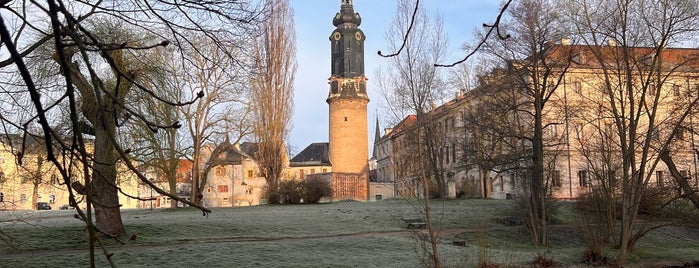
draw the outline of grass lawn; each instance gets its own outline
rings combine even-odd
[[[113,260],[121,267],[420,267],[420,242],[416,239],[415,230],[406,230],[406,220],[420,218],[422,214],[416,204],[403,200],[387,200],[379,202],[341,202],[313,205],[238,207],[234,208],[215,208],[207,218],[195,209],[162,210],[123,210],[122,217],[129,234],[136,233],[138,238],[123,245],[110,241],[108,250],[114,254]],[[510,216],[513,212],[511,200],[471,200],[433,201],[433,210],[441,229],[440,255],[448,267],[474,267],[480,258],[488,258],[491,262],[506,266],[518,267],[526,266],[538,252],[560,263],[560,267],[587,267],[580,263],[584,245],[574,225],[569,206],[564,205],[557,224],[550,227],[550,246],[539,248],[532,247],[527,233],[523,226],[506,226],[495,220]],[[74,219],[72,211],[30,211],[16,212],[2,211],[0,215],[0,231],[12,240],[8,243],[0,241],[0,267],[83,267],[88,265],[86,236],[80,221]],[[661,267],[661,263],[678,263],[699,261],[699,229],[670,226],[654,231],[642,239],[631,257],[631,267]],[[98,267],[107,266],[106,259],[98,252]],[[464,241],[466,245],[456,245],[454,241]],[[610,249],[610,258],[615,253]]]

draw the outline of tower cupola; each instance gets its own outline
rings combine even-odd
[[[335,17],[333,19],[333,25],[337,27],[350,28],[357,28],[361,23],[361,18],[359,13],[354,12],[353,7],[352,0],[344,0],[342,3],[340,12],[336,13]]]

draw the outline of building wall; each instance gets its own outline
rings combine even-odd
[[[333,171],[332,166],[318,165],[313,165],[311,166],[299,166],[289,167],[287,173],[288,175],[286,179],[304,180],[310,175],[324,173],[329,173]]]
[[[368,173],[368,137],[367,108],[368,99],[358,98],[351,99],[335,98],[330,100],[329,107],[329,156],[334,172],[349,173]]]
[[[25,154],[21,166],[16,162],[16,158],[12,151],[13,149],[0,142],[0,174],[4,178],[0,180],[0,192],[2,196],[2,202],[0,202],[0,210],[33,210],[36,202],[47,202],[53,211],[69,204],[69,193],[60,175],[50,162],[44,161],[40,172],[36,173],[37,165],[37,157],[45,157],[45,151],[41,150]],[[132,172],[127,171],[126,166],[118,165],[117,183],[124,193],[134,196],[139,196],[138,183]],[[119,201],[122,208],[137,208],[139,201],[119,193]],[[36,186],[36,200],[34,200],[34,186],[31,176],[40,176],[40,182]],[[73,170],[75,177],[74,181],[83,181],[81,170],[77,168]],[[76,193],[76,198],[80,199],[80,195]],[[84,208],[84,202],[79,205]],[[37,175],[29,174],[30,171]]]
[[[225,207],[242,206],[259,205],[261,195],[266,184],[266,180],[258,175],[258,168],[255,162],[250,159],[245,159],[241,165],[228,165],[215,167],[209,174],[208,180],[203,192],[203,205],[209,207]]]
[[[369,182],[369,201],[379,201],[387,199],[394,198],[395,196],[395,184],[392,182]]]
[[[588,160],[583,153],[590,142],[599,142],[606,133],[616,134],[616,126],[604,120],[611,118],[605,96],[600,90],[602,81],[599,68],[591,68],[587,66],[573,66],[568,71],[555,93],[547,103],[544,110],[545,138],[548,145],[545,150],[547,164],[544,176],[547,183],[555,184],[553,196],[560,199],[573,199],[589,191],[594,179],[595,163]],[[476,194],[493,198],[511,198],[521,192],[521,185],[517,185],[515,178],[523,175],[505,171],[483,170],[477,165],[471,162],[461,146],[462,142],[471,131],[478,131],[465,124],[464,115],[471,113],[478,113],[478,101],[485,97],[475,90],[461,95],[441,106],[434,108],[430,113],[433,117],[433,121],[441,124],[444,128],[443,168],[449,179],[454,181],[457,191],[465,186],[473,188]],[[656,124],[670,124],[678,116],[674,109],[677,104],[687,100],[699,87],[699,76],[696,71],[682,72],[693,69],[684,68],[669,76],[662,87],[652,87],[661,94]],[[384,142],[393,147],[383,167],[392,169],[398,195],[419,194],[420,187],[414,174],[406,173],[406,166],[403,162],[413,149],[408,148],[410,135],[401,130],[391,136]],[[680,171],[690,177],[694,186],[699,185],[696,175],[698,170],[697,163],[693,152],[697,149],[694,144],[699,138],[687,130],[672,147],[673,155]],[[662,161],[657,161],[657,166],[648,167],[647,174],[650,169],[655,168],[648,178],[650,185],[663,185],[667,187],[674,187],[669,172]],[[652,144],[656,144],[669,134],[660,127],[656,139]],[[653,164],[657,159],[657,152],[652,151],[648,159]],[[699,121],[695,114],[685,121],[693,123]],[[382,168],[380,157],[377,161],[377,169]],[[448,162],[446,154],[456,154]],[[642,127],[647,126],[649,122],[641,120]]]

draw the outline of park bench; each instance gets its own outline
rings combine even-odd
[[[410,219],[403,219],[403,220],[407,225],[406,229],[424,229],[427,227],[427,223],[422,219],[418,218],[414,218]]]

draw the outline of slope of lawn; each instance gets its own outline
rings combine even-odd
[[[120,267],[419,267],[423,258],[420,242],[414,230],[406,230],[406,221],[422,218],[422,211],[414,201],[398,200],[387,200],[380,202],[340,202],[312,205],[238,207],[234,208],[214,208],[212,213],[205,217],[195,209],[123,210],[123,220],[129,234],[136,234],[137,238],[122,245],[109,240],[107,251],[114,253],[113,260]],[[536,248],[532,246],[525,228],[521,226],[507,226],[497,220],[516,214],[511,200],[470,200],[433,201],[434,218],[440,225],[440,254],[448,267],[473,267],[480,260],[487,260],[502,266],[525,267],[538,253],[553,259],[563,267],[586,267],[579,262],[585,247],[577,229],[569,205],[562,205],[555,225],[550,228],[550,246]],[[0,212],[0,228],[9,242],[0,242],[0,267],[80,267],[88,265],[86,236],[81,222],[75,219],[72,211],[39,211],[9,212]],[[642,239],[632,257],[632,267],[653,267],[657,264],[691,262],[699,260],[699,230],[687,227],[669,226],[654,231]],[[98,267],[109,266],[98,248]],[[613,249],[609,249],[610,257],[614,255]]]

